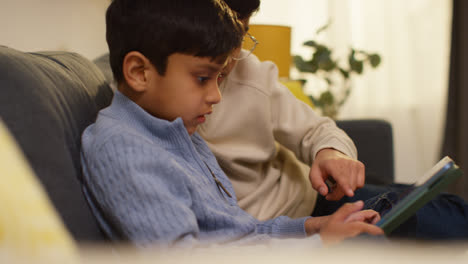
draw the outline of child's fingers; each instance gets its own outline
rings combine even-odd
[[[358,202],[351,203],[347,203],[338,209],[333,215],[336,219],[344,221],[354,213],[358,212],[359,211],[363,208],[364,204],[364,202],[362,201],[356,201]]]
[[[367,222],[374,225],[378,223],[379,222],[381,218],[379,213],[372,210],[371,211],[373,212],[372,217],[371,215],[368,219],[367,217]]]
[[[347,226],[346,231],[347,229],[346,234],[343,238],[348,238],[355,237],[361,234],[366,233],[372,235],[380,235],[384,234],[383,230],[380,228],[374,225],[369,224],[362,222],[354,222],[352,223],[348,223]]]
[[[359,221],[368,223],[372,224],[376,224],[380,219],[380,217],[379,213],[373,210],[365,210],[354,213],[352,213],[345,221],[345,223],[347,223],[355,221]]]
[[[383,235],[384,233],[382,229],[374,225],[358,221],[342,224],[320,233],[322,237],[325,244],[328,245],[336,244],[345,239],[355,237],[363,233],[366,233],[372,235]]]
[[[361,222],[355,222],[351,224],[355,227],[352,228],[357,231],[357,234],[363,233],[367,233],[373,235],[380,235],[384,234],[384,232],[381,228],[374,225]]]

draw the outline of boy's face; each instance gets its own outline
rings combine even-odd
[[[217,79],[220,72],[224,65],[225,60],[213,60],[209,58],[196,57],[179,53],[176,53],[169,56],[166,71],[164,75],[160,75],[152,64],[149,69],[148,80],[148,88],[143,97],[139,101],[139,105],[149,113],[159,118],[171,121],[175,120],[177,117],[181,117],[187,130],[190,135],[194,133],[199,125],[205,122],[205,116],[211,114],[213,105],[219,103],[221,96],[218,88]]]

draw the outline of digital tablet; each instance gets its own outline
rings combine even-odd
[[[386,214],[382,218],[376,225],[382,228],[387,235],[391,233],[396,228],[415,213],[415,212],[432,199],[451,183],[461,176],[462,172],[452,159],[446,156],[442,159],[433,167],[428,171],[414,184],[415,189],[413,190],[403,198]]]

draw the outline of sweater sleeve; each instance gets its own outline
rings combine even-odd
[[[260,234],[267,234],[272,237],[277,238],[303,238],[307,237],[305,229],[305,221],[311,217],[305,217],[296,219],[292,219],[286,216],[280,216],[270,220],[260,222],[257,226],[257,232]]]
[[[196,217],[190,208],[191,200],[188,189],[182,177],[178,177],[182,169],[172,158],[164,157],[164,151],[154,153],[153,148],[137,143],[126,138],[117,136],[108,140],[95,151],[86,153],[86,166],[92,174],[85,177],[87,186],[94,196],[106,220],[119,230],[125,238],[138,245],[157,244],[166,246],[176,244],[192,244],[196,242],[199,231]]]
[[[272,121],[275,139],[280,143],[295,153],[297,157],[305,163],[311,165],[318,151],[325,148],[333,148],[353,158],[357,158],[357,151],[354,144],[344,131],[337,127],[335,122],[332,119],[318,115],[310,106],[299,100],[282,84],[277,79],[277,66],[271,65],[266,72],[269,86],[271,90],[271,105]]]

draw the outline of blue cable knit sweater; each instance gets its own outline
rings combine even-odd
[[[209,243],[252,242],[264,241],[273,238],[306,237],[304,223],[307,218],[293,219],[281,217],[262,222],[257,220],[239,207],[231,183],[218,165],[216,159],[203,140],[196,132],[191,137],[187,132],[180,117],[172,122],[153,117],[124,95],[116,91],[112,104],[99,113],[96,123],[87,128],[82,137],[82,162],[84,173],[83,183],[86,196],[94,213],[109,237],[128,240],[139,245],[157,244],[162,245]],[[220,181],[217,185],[214,176]]]

